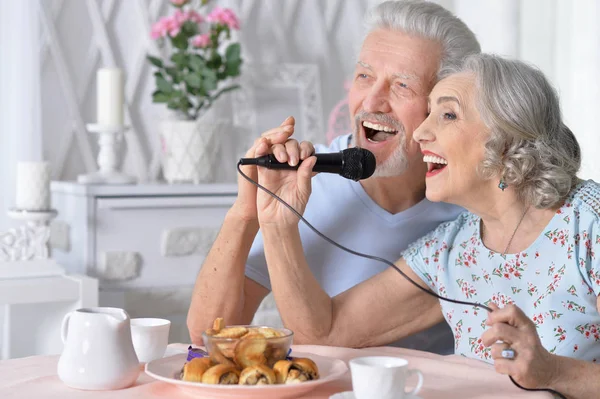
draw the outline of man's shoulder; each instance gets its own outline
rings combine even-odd
[[[314,144],[316,154],[317,153],[321,153],[338,152],[348,148],[349,138],[351,134],[347,134],[340,136],[336,137],[328,144]]]

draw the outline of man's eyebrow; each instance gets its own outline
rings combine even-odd
[[[442,96],[437,99],[437,103],[438,105],[444,102],[456,102],[460,107],[460,103],[459,101],[456,97],[450,96]]]
[[[371,70],[372,70],[372,67],[368,64],[362,61],[357,61],[357,64],[364,68]]]
[[[394,73],[392,76],[392,77],[397,78],[410,80],[419,81],[419,79],[416,75],[412,74],[402,73]]]

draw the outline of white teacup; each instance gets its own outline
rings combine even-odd
[[[382,356],[373,356],[371,357],[362,357],[353,359],[349,361],[351,372],[353,391],[356,399],[404,399],[416,394],[420,391],[423,383],[423,375],[418,369],[409,369],[407,360],[401,358]],[[405,391],[406,383],[407,379],[413,375],[418,375],[418,382],[414,389],[410,391]]]
[[[140,363],[146,363],[163,357],[167,347],[170,326],[171,322],[169,320],[156,318],[135,318],[131,320],[131,330],[133,345],[137,356]]]

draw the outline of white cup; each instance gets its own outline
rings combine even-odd
[[[137,356],[140,363],[146,363],[163,357],[167,347],[170,326],[171,322],[169,320],[156,318],[135,318],[131,320],[131,330],[133,345]]]
[[[407,360],[401,358],[382,356],[374,356],[370,357],[361,357],[350,360],[350,364],[353,390],[356,399],[404,399],[416,394],[420,391],[423,383],[423,375],[418,369],[409,369]],[[405,391],[406,383],[407,379],[413,375],[417,375],[418,381],[414,389],[410,391]]]

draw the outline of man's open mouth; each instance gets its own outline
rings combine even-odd
[[[423,161],[427,163],[428,169],[428,173],[430,173],[436,171],[440,171],[446,167],[448,163],[447,160],[444,159],[438,156],[430,155],[424,155],[423,160]]]
[[[371,142],[376,143],[383,142],[393,137],[399,132],[391,127],[367,121],[363,121],[362,123],[365,133],[367,140]]]

